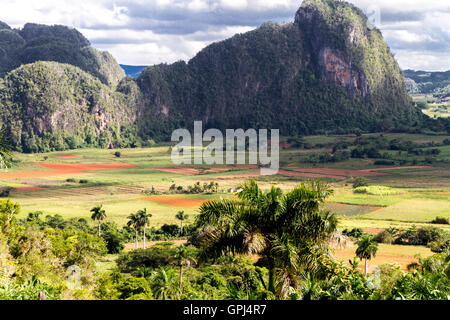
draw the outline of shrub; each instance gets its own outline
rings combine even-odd
[[[351,237],[359,239],[364,233],[364,231],[360,228],[354,228],[350,231],[347,229],[346,228],[343,232],[343,234],[349,237]]]
[[[148,249],[140,249],[132,251],[128,253],[121,254],[117,260],[117,264],[119,268],[122,272],[131,272],[135,270],[140,267],[144,267],[157,268],[163,266],[169,265],[170,261],[174,254],[173,249],[169,248],[169,249],[161,245],[157,245],[159,246],[154,246]]]
[[[222,288],[220,287],[225,287],[227,283],[227,280],[220,274],[211,271],[202,276],[198,281],[198,284],[203,285],[203,284],[207,284],[218,289]]]
[[[89,181],[85,179],[80,179],[79,182],[81,184],[85,184],[89,183]]]
[[[408,230],[404,232],[394,241],[398,244],[417,245],[422,245],[426,246],[433,242],[439,242],[446,241],[449,237],[448,233],[438,228],[434,227],[422,227],[417,229],[413,227]]]
[[[119,299],[136,300],[144,300],[142,299],[148,300],[152,299],[152,293],[149,285],[146,279],[142,278],[135,278],[134,277],[125,279],[119,283],[116,287],[120,294]]]
[[[356,188],[368,186],[368,183],[366,179],[362,177],[356,177],[353,181],[353,188],[356,189]]]
[[[376,235],[373,240],[379,243],[388,244],[392,244],[395,240],[395,239],[392,233],[388,232],[387,230],[383,230]]]
[[[66,178],[66,182],[71,183],[76,183],[77,182],[76,179],[72,178],[68,178],[67,180]]]
[[[432,252],[439,253],[450,253],[450,239],[445,239],[447,240],[442,239],[437,241],[431,242],[428,245]]]
[[[47,300],[59,300],[61,297],[61,289],[55,286],[52,286],[46,283],[39,281],[34,275],[32,278],[23,283],[17,280],[13,283],[7,286],[0,285],[0,300],[36,300],[40,292],[44,293]]]
[[[448,218],[442,217],[437,217],[430,223],[435,224],[442,224],[446,225],[450,224],[450,222]]]
[[[180,233],[180,227],[177,225],[172,225],[164,224],[161,228],[161,230],[165,235],[175,237],[179,235]]]
[[[10,193],[13,188],[9,187],[5,187],[7,188],[3,188],[0,192],[0,197],[4,198],[9,197]]]
[[[115,157],[120,158],[121,156],[121,152],[117,151],[114,153]]]
[[[395,161],[391,160],[378,160],[374,162],[374,165],[394,165],[396,164]]]
[[[119,231],[116,224],[114,223],[109,222],[107,223],[102,224],[102,238],[105,240],[107,249],[109,254],[117,254],[123,251],[124,247],[125,240],[125,236]]]

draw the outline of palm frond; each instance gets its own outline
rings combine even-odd
[[[262,192],[259,188],[257,183],[253,180],[250,180],[245,183],[241,185],[240,186],[240,187],[243,191],[238,194],[238,198],[243,201],[244,201],[249,204],[257,206],[261,200]]]
[[[200,226],[210,225],[213,226],[219,226],[225,224],[237,214],[242,206],[240,202],[232,200],[214,200],[202,204],[199,209],[200,214],[197,216],[196,221]]]

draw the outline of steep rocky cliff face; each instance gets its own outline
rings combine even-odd
[[[203,120],[207,127],[227,128],[250,127],[259,128],[264,127],[279,128],[282,134],[305,134],[321,132],[341,132],[359,129],[366,130],[386,130],[410,125],[422,117],[407,95],[403,75],[395,59],[383,39],[380,31],[370,26],[363,12],[354,6],[345,2],[329,0],[305,0],[296,14],[294,23],[282,25],[268,23],[255,30],[209,46],[187,63],[181,62],[171,65],[153,66],[143,71],[137,81],[143,95],[139,109],[142,116],[140,128],[142,133],[168,135],[172,129],[178,126],[191,126],[194,120]]]
[[[132,125],[135,120],[135,111],[131,106],[126,95],[114,91],[94,77],[88,74],[77,67],[53,62],[36,62],[19,68],[8,74],[0,83],[0,98],[1,126],[6,128],[10,134],[12,144],[19,150],[30,152],[60,150],[70,147],[81,147],[87,142],[102,141],[96,144],[103,147],[118,146],[120,141],[121,128]]]
[[[121,79],[125,77],[125,73],[112,56],[106,52],[101,52],[91,47],[89,42],[79,31],[63,26],[49,26],[29,23],[19,30],[14,30],[4,23],[0,23],[0,77],[24,64],[32,63],[38,61],[52,61],[74,65],[100,79],[103,83],[112,87],[116,86]]]

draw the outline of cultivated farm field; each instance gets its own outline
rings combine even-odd
[[[440,152],[430,163],[424,162],[425,156],[408,154],[404,151],[380,150],[388,154],[394,154],[395,165],[375,165],[376,160],[368,157],[345,159],[341,161],[318,163],[303,161],[317,154],[333,153],[333,145],[340,143],[350,143],[358,138],[354,135],[305,137],[303,141],[308,147],[294,146],[286,140],[281,151],[281,168],[276,176],[260,176],[258,167],[253,165],[217,166],[174,166],[170,157],[171,146],[114,150],[82,149],[42,154],[15,154],[12,168],[0,172],[0,183],[3,189],[10,189],[9,198],[22,206],[19,218],[24,218],[31,212],[42,211],[44,216],[58,214],[66,218],[80,217],[90,221],[90,209],[97,205],[102,204],[107,213],[107,220],[116,222],[120,226],[124,226],[130,213],[145,208],[152,214],[151,227],[160,227],[165,224],[177,224],[176,213],[181,210],[190,215],[187,225],[193,222],[200,204],[214,199],[234,198],[236,193],[228,192],[230,188],[235,189],[248,178],[255,179],[262,188],[278,187],[284,190],[289,190],[300,183],[313,179],[323,180],[329,183],[334,192],[324,207],[339,216],[340,229],[362,228],[366,232],[375,234],[387,228],[406,230],[414,226],[432,226],[431,221],[438,216],[450,219],[450,146],[441,145],[447,136],[408,135],[404,134],[383,134],[384,140],[407,140],[416,143],[435,143]],[[373,265],[398,262],[404,269],[409,262],[415,261],[415,255],[430,256],[431,252],[428,248],[415,246],[397,246],[384,244],[380,247],[379,258],[373,261]],[[219,184],[217,193],[205,194],[175,194],[168,191],[172,185],[187,187],[197,183],[208,183],[213,181]],[[356,177],[363,177],[370,186],[362,193],[355,193],[352,184]],[[336,256],[345,262],[354,256],[354,247],[336,251]],[[445,230],[450,231],[449,225],[434,225]],[[367,139],[379,137],[374,134],[362,136]],[[114,154],[120,151],[120,157]]]

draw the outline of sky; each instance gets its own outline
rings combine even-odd
[[[208,44],[228,38],[237,33],[243,33],[256,28],[265,22],[289,23],[293,22],[295,14],[301,4],[302,0],[59,0],[0,0],[0,20],[15,28],[21,28],[27,22],[68,25],[76,28],[86,36],[94,47],[111,52],[119,63],[133,65],[151,65],[161,63],[170,63],[180,60],[188,60]],[[403,69],[438,71],[450,70],[450,0],[349,0],[368,14],[381,31]]]

